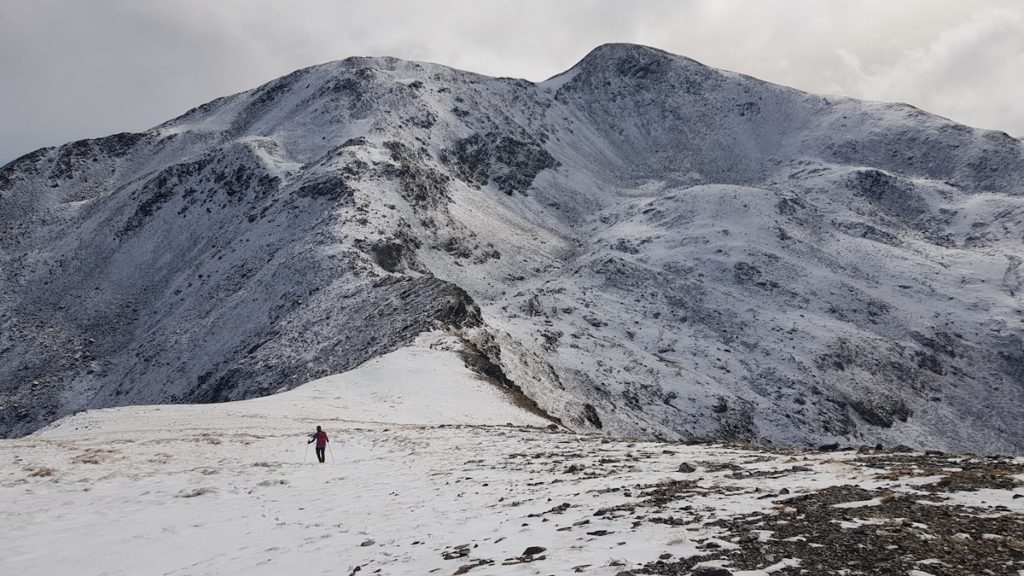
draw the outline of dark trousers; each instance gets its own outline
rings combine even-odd
[[[317,446],[315,449],[317,457],[320,463],[325,463],[325,446]]]

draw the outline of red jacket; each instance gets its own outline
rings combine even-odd
[[[313,434],[316,441],[316,446],[319,448],[325,447],[326,443],[328,442],[328,438],[326,432],[322,431]]]

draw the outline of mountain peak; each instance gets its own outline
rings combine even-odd
[[[674,55],[659,49],[640,44],[628,43],[604,43],[591,50],[582,60],[616,58],[627,56],[632,56],[644,54],[666,56],[674,57]]]
[[[590,79],[598,85],[603,85],[607,81],[617,78],[628,80],[642,80],[650,78],[663,78],[667,75],[674,77],[673,82],[683,81],[694,76],[710,78],[718,74],[717,70],[686,57],[669,53],[659,49],[637,44],[621,43],[601,44],[592,50],[570,69],[549,79],[549,86],[559,86],[575,78]]]
[[[624,64],[628,66],[676,63],[682,65],[695,65],[706,68],[703,64],[689,58],[644,45],[625,43],[607,43],[598,46],[592,50],[578,62],[574,68],[613,67],[620,67]]]

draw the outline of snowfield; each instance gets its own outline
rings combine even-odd
[[[78,413],[22,439],[0,440],[0,525],[4,526],[0,573],[32,575],[225,574],[689,574],[697,566],[718,566],[735,575],[818,574],[979,574],[982,566],[999,575],[1024,570],[1024,460],[872,451],[812,452],[621,440],[572,433],[517,405],[517,396],[465,368],[459,338],[435,332],[347,373],[320,379],[270,397],[218,404],[124,407]],[[318,423],[331,437],[328,464],[318,464],[304,441]]]

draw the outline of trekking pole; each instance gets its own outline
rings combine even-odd
[[[335,458],[333,454],[333,451],[330,446],[329,441],[327,445],[331,455],[332,459],[332,464],[336,464],[336,462]]]
[[[303,464],[305,464],[307,459],[308,454],[309,442],[306,443],[306,448],[304,454]]]

